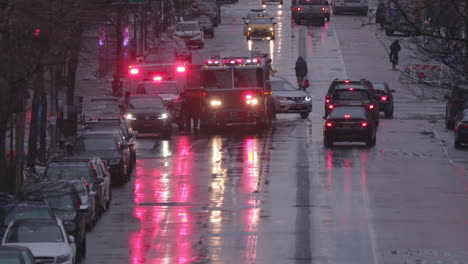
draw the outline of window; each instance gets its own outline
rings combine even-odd
[[[48,243],[57,243],[64,242],[64,237],[62,231],[58,225],[49,225],[33,224],[29,225],[16,225],[12,227],[7,234],[6,243],[39,243],[43,242]]]
[[[324,0],[299,0],[298,3],[300,5],[325,5]]]
[[[234,70],[234,87],[237,88],[246,88],[263,87],[263,69],[257,68],[239,68]]]
[[[164,103],[162,99],[158,96],[150,96],[148,97],[144,97],[132,98],[129,100],[129,104],[132,108],[136,109],[151,108],[160,108],[164,107]]]
[[[176,25],[176,31],[196,31],[200,30],[200,28],[198,24],[194,23],[180,23]]]
[[[271,85],[272,91],[297,91],[298,89],[289,83],[290,82],[284,81],[271,81]]]
[[[249,21],[250,24],[271,24],[273,23],[271,18],[254,18]]]
[[[105,136],[100,135],[98,136],[88,136],[79,138],[74,145],[73,150],[77,152],[97,151],[102,150],[117,150],[117,145],[113,135],[109,135]]]
[[[215,70],[207,70],[202,72],[202,85],[204,88],[219,89],[231,89],[232,87],[232,71],[228,69],[219,69]]]
[[[369,95],[367,91],[365,90],[336,90],[332,98],[335,100],[369,100]]]
[[[350,118],[357,118],[362,119],[366,118],[366,112],[364,108],[362,107],[337,107],[332,110],[329,117],[335,119],[339,119],[344,118],[345,115],[350,115]]]
[[[141,93],[150,94],[174,94],[178,96],[179,92],[177,88],[177,84],[173,82],[171,83],[165,83],[164,82],[160,83],[144,84],[144,92]]]

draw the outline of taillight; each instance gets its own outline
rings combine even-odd
[[[245,96],[246,102],[247,104],[252,105],[257,105],[258,103],[258,99],[257,99],[251,94],[246,94]]]
[[[370,109],[374,109],[374,104],[373,106],[372,104],[367,107]]]
[[[351,115],[347,114],[343,116],[345,117],[344,118],[348,119],[351,118]]]
[[[388,97],[386,96],[381,96],[380,99],[382,101],[387,101]]]
[[[368,123],[366,122],[362,122],[361,125],[363,127],[367,127],[368,125]]]
[[[301,9],[302,8],[298,7],[297,6],[296,11],[301,11]]]
[[[323,12],[325,12],[325,7],[322,7],[321,10]]]
[[[330,99],[326,99],[325,101],[326,103],[330,103]]]
[[[328,107],[329,109],[333,109],[334,107],[331,103]]]
[[[332,127],[333,125],[334,124],[330,122],[326,122],[326,127]]]
[[[251,100],[253,97],[253,95],[251,94],[246,94],[245,97],[246,100]]]
[[[182,73],[180,72],[185,72],[186,71],[186,67],[184,66],[178,66],[176,69],[177,72]]]
[[[354,91],[356,89],[352,88],[347,89],[350,91]]]
[[[153,79],[153,81],[161,81],[162,80],[162,76],[154,76]]]
[[[344,83],[349,83],[350,81],[349,80],[345,80]]]

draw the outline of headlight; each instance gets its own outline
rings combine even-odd
[[[269,30],[272,31],[275,29],[272,27],[270,27]]]
[[[210,101],[210,105],[214,107],[216,107],[221,106],[222,102],[221,101],[217,99],[214,99]]]
[[[158,118],[158,119],[163,120],[161,119],[166,119],[170,116],[166,113],[163,113],[159,115]]]
[[[125,118],[128,120],[136,120],[136,118],[133,114],[129,113],[125,115]]]
[[[73,222],[67,221],[65,222],[64,220],[64,226],[67,232],[74,232],[76,229],[76,224]]]
[[[257,105],[258,104],[258,100],[255,98],[245,101],[248,103],[246,104],[253,105]]]
[[[308,96],[307,95],[304,99],[304,101],[310,101],[312,98]]]
[[[63,254],[65,255],[61,255],[56,258],[56,263],[63,263],[70,260],[70,256],[71,258],[70,254]]]
[[[114,165],[118,165],[120,162],[120,160],[118,159],[113,159],[109,161],[109,165],[111,166]]]
[[[248,31],[252,31],[252,28],[250,27],[248,27]]]

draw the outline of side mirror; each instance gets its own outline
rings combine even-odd
[[[82,205],[84,204],[80,205],[80,209],[79,210],[83,212],[85,212],[89,210],[89,205]]]
[[[74,244],[75,243],[75,239],[73,235],[68,235],[68,239],[70,244]]]

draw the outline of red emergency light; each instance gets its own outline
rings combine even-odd
[[[176,69],[177,72],[181,73],[186,71],[186,67],[184,66],[178,66]]]
[[[138,68],[132,68],[134,67],[130,65],[129,68],[129,74],[132,75],[138,75],[140,72]]]
[[[154,76],[153,79],[153,81],[161,81],[162,80],[162,76]]]

